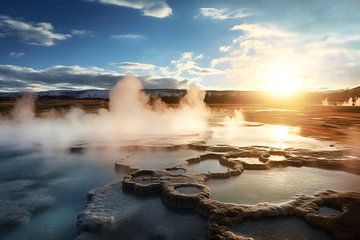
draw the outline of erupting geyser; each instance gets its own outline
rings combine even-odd
[[[202,132],[207,129],[206,117],[208,113],[206,106],[204,102],[205,93],[195,86],[190,86],[188,92],[180,101],[179,107],[169,107],[158,98],[153,104],[150,104],[150,97],[142,91],[143,87],[139,79],[129,73],[125,78],[119,81],[110,92],[109,101],[109,110],[105,109],[101,109],[95,114],[86,113],[82,110],[78,108],[74,108],[62,116],[49,116],[40,118],[35,117],[33,100],[28,94],[17,102],[12,117],[14,121],[7,119],[0,121],[0,129],[2,133],[0,138],[0,142],[8,143],[13,140],[22,142],[26,144],[32,144],[39,143],[44,146],[48,146],[67,147],[79,141],[95,142],[110,141],[120,141],[135,140],[143,137],[156,136],[166,137],[181,134],[188,134]]]

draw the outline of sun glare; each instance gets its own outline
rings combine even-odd
[[[295,68],[291,64],[287,63],[280,63],[282,64],[277,64],[270,69],[269,71],[265,72],[263,79],[265,91],[271,92],[276,94],[285,95],[290,95],[297,91],[299,91],[301,86],[301,80]]]
[[[272,134],[275,139],[279,141],[283,141],[287,139],[289,139],[288,138],[290,134],[290,128],[288,126],[274,125],[275,126],[271,126]]]

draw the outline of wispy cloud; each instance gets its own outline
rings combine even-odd
[[[202,16],[217,20],[237,19],[245,18],[253,14],[248,10],[239,8],[241,9],[232,10],[225,8],[200,8],[200,13]]]
[[[147,38],[143,35],[139,34],[113,34],[115,35],[111,35],[111,38],[117,39],[130,40],[140,40],[145,39]]]
[[[281,29],[271,25],[255,24],[238,24],[230,28],[230,30],[235,31],[240,30],[246,33],[247,37],[259,38],[264,37],[291,37],[295,35],[294,33],[288,31],[282,30]]]
[[[71,31],[71,35],[73,35],[81,37],[94,36],[94,32],[92,31],[81,29],[74,29],[72,30]]]
[[[123,70],[128,71],[135,71],[139,70],[144,71],[153,70],[156,66],[152,64],[143,63],[135,62],[123,62],[119,63],[112,63],[112,65],[117,67]]]
[[[199,83],[205,76],[209,76],[223,74],[224,72],[213,67],[202,66],[198,63],[203,59],[203,54],[194,55],[194,52],[185,52],[181,54],[180,58],[170,61],[168,65],[164,66],[158,66],[153,64],[127,61],[128,62],[112,63],[111,65],[118,67],[120,71],[113,71],[97,67],[85,67],[76,65],[68,66],[58,65],[42,69],[38,69],[13,65],[0,65],[0,87],[1,91],[33,91],[63,89],[109,89],[120,79],[122,79],[126,72],[132,72],[140,78],[145,88],[149,89],[160,88],[174,89],[179,88],[183,88],[190,83]]]
[[[128,71],[132,72],[137,75],[144,76],[150,76],[153,78],[173,78],[179,81],[189,80],[190,82],[194,82],[199,83],[204,77],[214,75],[220,75],[224,73],[223,71],[212,67],[205,67],[199,65],[199,61],[203,58],[203,54],[196,55],[192,52],[183,52],[180,57],[169,62],[169,64],[162,66],[152,64],[136,62],[130,62],[112,63],[112,65],[118,67],[122,70],[127,72]]]
[[[45,22],[31,23],[33,22],[27,22],[9,17],[11,16],[0,15],[0,37],[5,38],[12,38],[24,43],[35,45],[44,46],[51,46],[55,44],[55,41],[65,40],[71,37],[71,34],[66,34],[58,33],[54,32],[54,28],[51,23]]]
[[[142,11],[144,16],[147,16],[159,18],[164,18],[169,16],[172,14],[172,10],[165,0],[85,0],[87,1],[98,2],[104,4],[113,5],[121,7],[125,7],[140,10]]]
[[[10,51],[9,56],[15,58],[20,58],[25,56],[26,55],[22,52],[11,52]]]
[[[65,66],[59,65],[43,69],[37,69],[12,65],[0,65],[0,91],[39,91],[65,89],[69,90],[86,89],[110,89],[116,82],[124,77],[123,73],[108,70],[96,67],[84,67],[75,65],[69,66]],[[175,89],[184,87],[185,84],[187,84],[187,80],[178,81],[177,79],[168,77],[138,76],[146,89],[163,88]]]

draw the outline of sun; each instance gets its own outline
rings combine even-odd
[[[266,71],[263,76],[264,90],[273,93],[281,95],[290,95],[297,91],[301,90],[301,80],[294,66],[288,63],[280,63],[282,64],[277,64],[271,67],[269,71]]]

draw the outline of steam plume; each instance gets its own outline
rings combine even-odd
[[[101,109],[95,114],[86,113],[82,110],[78,108],[72,109],[61,117],[51,116],[40,118],[35,117],[33,99],[28,95],[19,100],[15,105],[12,116],[12,120],[8,119],[0,121],[0,132],[1,130],[0,142],[6,143],[11,142],[18,142],[32,144],[40,144],[44,146],[49,146],[66,147],[80,141],[99,142],[136,140],[141,138],[159,136],[164,137],[168,137],[180,134],[190,134],[202,132],[207,130],[206,118],[208,115],[208,111],[204,102],[205,93],[195,86],[190,87],[186,95],[182,98],[178,107],[174,108],[169,107],[159,99],[152,105],[149,104],[149,96],[143,92],[141,83],[137,78],[132,75],[127,75],[124,79],[118,82],[110,92],[110,99],[109,110],[105,109]]]

